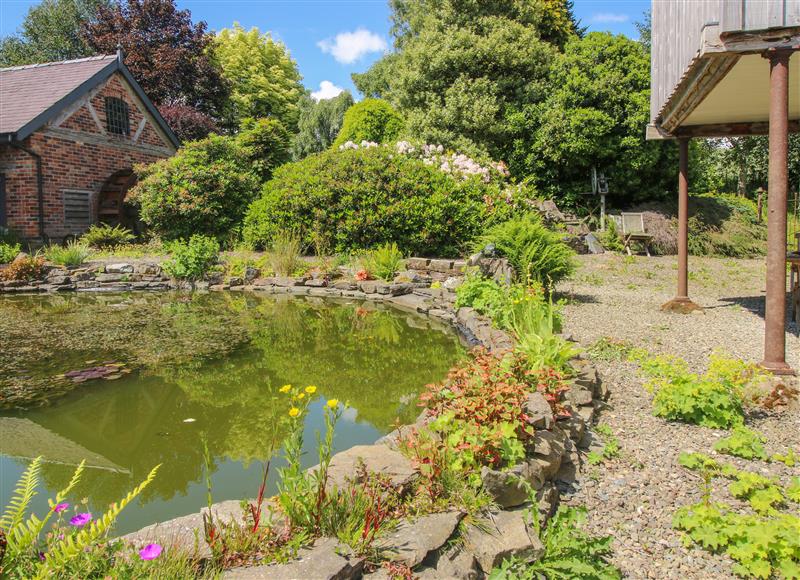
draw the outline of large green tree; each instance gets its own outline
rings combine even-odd
[[[323,151],[330,147],[333,143],[340,131],[346,111],[355,103],[349,91],[344,91],[335,97],[317,101],[306,95],[300,98],[299,105],[298,132],[295,136],[292,148],[293,159],[298,160],[311,154]]]
[[[650,71],[649,55],[643,44],[622,36],[596,32],[567,43],[564,53],[557,56],[551,68],[546,100],[522,108],[508,119],[514,127],[514,148],[508,160],[513,174],[531,176],[540,190],[556,197],[572,197],[591,189],[590,174],[593,166],[608,176],[615,205],[664,194],[675,187],[676,147],[670,143],[645,141],[644,128],[648,122]]]
[[[45,0],[29,9],[17,34],[0,39],[0,66],[13,66],[78,58],[93,54],[93,50],[81,35],[81,30],[85,23],[94,21],[97,17],[98,9],[109,5],[109,0]]]
[[[268,33],[261,33],[256,27],[246,31],[236,22],[233,28],[221,30],[215,37],[213,45],[214,58],[221,68],[223,77],[230,83],[231,93],[226,118],[233,128],[237,127],[243,119],[270,117],[278,119],[291,132],[297,128],[299,112],[298,102],[304,91],[297,65],[283,44],[273,40]]]
[[[395,52],[378,61],[367,73],[352,75],[356,86],[366,95],[383,97],[398,108],[407,121],[407,129],[413,136],[450,147],[469,151],[480,150],[500,159],[507,157],[512,135],[508,116],[527,105],[545,99],[546,80],[551,62],[561,45],[579,32],[570,11],[571,6],[562,0],[513,0],[506,2],[485,2],[477,0],[393,0],[391,4]]]

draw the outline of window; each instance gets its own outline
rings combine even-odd
[[[64,216],[64,226],[72,233],[82,233],[88,228],[91,223],[90,196],[90,192],[78,190],[63,190]]]
[[[105,97],[105,106],[107,125],[107,129],[110,133],[122,135],[130,135],[129,109],[128,104],[122,99],[114,97]]]

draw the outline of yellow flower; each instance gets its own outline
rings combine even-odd
[[[283,386],[278,390],[282,393],[288,393],[291,389],[291,385],[289,384],[287,384]]]
[[[339,402],[338,399],[330,399],[329,401],[328,399],[327,405],[329,408],[334,409],[338,406]]]
[[[300,393],[297,395],[297,399],[300,400],[302,400],[305,396],[305,394],[304,393]]]
[[[292,417],[296,417],[300,414],[300,410],[298,408],[294,407],[289,410],[289,416]]]
[[[310,395],[315,393],[317,389],[317,387],[315,386],[307,386],[304,391]]]

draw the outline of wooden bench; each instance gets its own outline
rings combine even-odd
[[[648,257],[650,257],[649,245],[653,236],[645,231],[643,213],[630,213],[622,212],[621,215],[622,234],[624,247],[628,255],[632,255],[631,244],[637,242],[642,245]]]

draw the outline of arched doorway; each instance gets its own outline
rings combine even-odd
[[[98,195],[97,218],[99,222],[114,226],[121,225],[137,234],[139,233],[138,216],[134,208],[124,202],[129,189],[135,185],[137,181],[136,175],[131,168],[113,173],[103,185]]]

